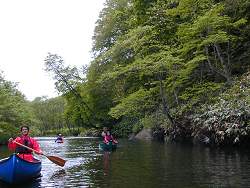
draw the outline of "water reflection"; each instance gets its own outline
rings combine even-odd
[[[28,184],[14,187],[18,187],[33,188],[37,187],[41,188],[58,187],[87,187],[132,188],[138,188],[167,187],[171,188],[196,187],[208,188],[217,187],[248,187],[250,180],[249,176],[250,172],[250,155],[248,151],[244,151],[232,149],[215,149],[200,147],[195,147],[191,145],[169,144],[150,142],[130,142],[126,140],[120,140],[118,149],[114,152],[101,152],[98,148],[98,138],[66,138],[63,144],[54,143],[54,138],[44,137],[38,139],[44,152],[49,155],[58,156],[68,161],[63,168],[54,164],[45,157],[40,156],[42,163],[42,177]],[[0,158],[6,157],[10,154],[6,147],[0,147]],[[5,184],[1,183],[0,188],[8,188]]]
[[[103,160],[104,166],[103,164],[104,168],[103,166],[104,174],[105,176],[108,175],[109,170],[110,156],[109,158],[110,152],[106,151],[105,151],[103,155]]]
[[[52,176],[51,175],[50,180],[57,180],[57,181],[64,178],[66,174],[66,173],[65,169],[61,169],[59,170],[54,172]]]

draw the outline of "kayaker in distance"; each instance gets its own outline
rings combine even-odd
[[[17,142],[24,145],[29,147],[37,151],[36,153],[38,154],[42,154],[42,152],[38,143],[35,139],[29,136],[29,126],[25,125],[24,125],[20,127],[21,134],[22,135],[14,139],[12,138],[11,137],[8,141],[8,148],[11,150],[16,152],[19,157],[25,160],[32,162],[34,159],[32,153],[32,151],[15,143],[16,142]]]
[[[63,143],[63,139],[62,134],[59,133],[55,141],[57,143]]]
[[[111,143],[116,144],[119,142],[115,139],[114,138],[110,131],[107,127],[103,127],[103,131],[101,135],[102,135],[103,139],[103,141],[105,144],[109,144],[109,142],[113,142]]]

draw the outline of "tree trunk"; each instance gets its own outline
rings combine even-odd
[[[228,83],[231,83],[232,81],[230,70],[230,60],[228,56],[228,59],[227,64],[225,61],[222,55],[222,54],[221,50],[222,51],[219,45],[218,44],[214,44],[214,45],[216,49],[216,51],[218,56],[223,69],[223,71],[227,80]]]
[[[207,61],[209,66],[212,71],[222,76],[226,79],[228,83],[231,83],[232,81],[230,70],[230,61],[228,57],[227,65],[222,55],[221,54],[221,50],[219,46],[218,45],[214,45],[214,53],[215,63],[217,62],[217,56],[219,58],[218,62],[219,61],[222,68],[221,69],[214,65],[213,64],[211,60],[209,55],[209,51],[208,46],[205,46],[205,52],[207,57]]]
[[[166,115],[172,126],[174,125],[174,121],[171,115],[170,114],[166,99],[166,95],[165,97],[162,81],[161,77],[160,79],[160,94],[162,102],[163,108],[163,113]]]

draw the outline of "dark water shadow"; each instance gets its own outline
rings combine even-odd
[[[33,179],[28,182],[17,184],[10,184],[3,182],[0,181],[0,188],[37,188],[41,187],[41,177],[38,178],[34,179]]]
[[[61,169],[59,170],[54,172],[50,178],[50,180],[54,180],[53,181],[62,179],[66,176],[66,172],[65,169]]]

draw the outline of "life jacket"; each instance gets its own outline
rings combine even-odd
[[[61,137],[57,137],[55,141],[55,142],[59,143],[63,143],[63,138]]]
[[[62,141],[64,139],[61,137],[57,137],[56,141],[57,140]]]
[[[104,139],[108,141],[112,141],[113,140],[110,132],[106,132],[105,134],[105,138]]]
[[[32,151],[26,148],[21,146],[17,146],[15,150],[16,153],[23,154],[31,154],[32,152]],[[28,147],[33,148],[33,143],[31,141],[30,137],[22,137],[24,136],[21,137],[22,143],[22,144]]]

